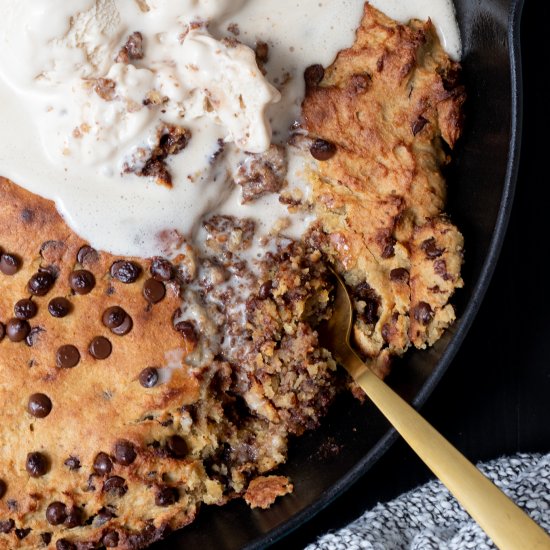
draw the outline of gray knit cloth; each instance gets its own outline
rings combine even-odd
[[[475,524],[439,481],[432,481],[387,503],[379,504],[346,527],[323,536],[315,543],[308,546],[306,550],[384,550],[405,549],[416,550],[467,549],[486,550],[496,548],[477,524]],[[550,533],[550,455],[534,455],[520,454],[512,457],[501,458],[478,466],[486,475],[532,517],[537,523]]]

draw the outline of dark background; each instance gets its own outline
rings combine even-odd
[[[452,443],[472,461],[481,461],[519,452],[550,452],[550,319],[548,309],[550,305],[549,229],[550,221],[550,179],[548,172],[550,157],[550,141],[547,136],[550,125],[550,90],[546,85],[550,68],[550,21],[548,3],[527,0],[524,7],[521,30],[524,89],[523,136],[519,176],[510,224],[495,274],[477,317],[462,347],[439,385],[422,410],[423,415]],[[327,531],[342,527],[378,502],[388,500],[429,480],[432,475],[400,439],[379,462],[350,489],[312,520],[274,546],[276,550],[303,547]]]

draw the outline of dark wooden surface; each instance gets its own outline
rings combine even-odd
[[[524,75],[524,117],[522,153],[515,202],[506,239],[494,276],[480,311],[461,349],[440,384],[421,411],[425,417],[473,462],[519,452],[550,452],[550,317],[547,310],[550,305],[550,270],[548,266],[550,222],[550,177],[548,173],[550,142],[548,138],[550,91],[545,85],[550,53],[548,3],[526,0],[522,21],[522,52]],[[277,549],[301,548],[328,530],[341,527],[378,502],[388,500],[430,479],[432,475],[400,439],[375,467],[347,492],[308,523],[273,547]]]

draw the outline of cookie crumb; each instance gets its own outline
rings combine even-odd
[[[256,478],[251,481],[244,496],[245,501],[252,509],[256,508],[267,509],[274,503],[277,497],[292,493],[294,488],[292,483],[288,477],[284,476],[273,476],[261,476]]]

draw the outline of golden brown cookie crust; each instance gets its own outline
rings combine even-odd
[[[363,19],[352,47],[339,53],[334,63],[326,69],[312,68],[306,76],[306,97],[303,103],[303,125],[312,143],[312,153],[316,156],[315,147],[328,152],[318,163],[318,172],[311,174],[313,189],[312,202],[319,221],[311,239],[337,264],[354,294],[358,318],[354,333],[356,342],[379,375],[387,374],[390,356],[403,354],[411,344],[420,348],[433,343],[454,319],[454,312],[447,300],[463,283],[459,273],[462,260],[463,237],[444,215],[446,188],[441,169],[448,161],[445,147],[453,147],[462,130],[462,106],[465,100],[464,88],[458,82],[460,67],[443,51],[431,22],[412,21],[407,25],[397,23],[366,3]],[[434,253],[427,244],[432,238]]]
[[[15,254],[22,263],[15,275],[0,274],[0,321],[4,330],[0,345],[0,398],[2,403],[0,481],[5,484],[0,500],[0,548],[34,548],[63,541],[88,549],[116,540],[118,549],[141,549],[192,521],[200,504],[220,504],[245,492],[253,478],[276,467],[286,459],[288,436],[317,426],[337,390],[334,361],[319,346],[316,333],[303,317],[311,308],[316,319],[327,314],[329,287],[328,276],[320,254],[290,241],[264,263],[246,306],[248,321],[241,336],[250,349],[239,365],[214,357],[210,363],[196,368],[183,362],[203,338],[188,327],[175,331],[173,319],[182,306],[185,276],[164,281],[165,297],[154,305],[145,299],[142,289],[151,277],[152,260],[123,258],[139,267],[138,276],[125,284],[113,276],[113,264],[120,259],[104,252],[78,253],[87,244],[68,229],[51,202],[38,197],[0,177],[0,229],[2,253]],[[31,298],[38,313],[28,321],[34,333],[15,343],[6,333],[16,301]],[[133,321],[129,333],[119,336],[102,323],[105,310],[120,305]],[[31,296],[27,282],[42,269],[54,275],[55,283],[43,296]],[[96,283],[88,294],[79,294],[70,287],[71,275],[82,268],[93,274]],[[42,418],[26,411],[32,394],[44,394],[51,402],[51,412]],[[80,356],[77,365],[67,369],[58,363],[57,350],[64,345],[75,346]],[[99,336],[109,340],[113,349],[106,359],[96,359],[89,351],[90,341]],[[71,303],[70,314],[60,319],[49,314],[48,305],[53,297],[63,297]],[[35,478],[26,468],[29,453],[41,453],[47,463]],[[153,367],[165,381],[148,388],[142,371]],[[57,507],[57,520],[52,524],[48,507]],[[108,472],[96,466],[100,454]]]
[[[178,369],[169,383],[145,390],[139,383],[139,374],[145,367],[166,365],[166,353],[171,351],[183,357],[193,346],[166,323],[180,303],[176,285],[166,284],[166,299],[150,308],[140,291],[148,276],[146,264],[136,283],[126,285],[107,275],[115,257],[101,252],[96,260],[81,267],[76,260],[78,252],[85,243],[68,229],[50,202],[39,198],[0,178],[0,232],[2,249],[16,254],[23,261],[20,270],[10,278],[0,272],[0,321],[6,323],[13,315],[14,302],[31,296],[26,283],[41,268],[54,267],[57,273],[55,284],[47,295],[31,297],[38,307],[38,314],[29,321],[31,328],[41,328],[31,346],[25,342],[13,343],[6,335],[0,343],[0,399],[3,404],[1,437],[3,452],[0,475],[7,485],[7,492],[0,501],[0,520],[14,519],[15,527],[8,535],[0,535],[0,547],[40,547],[40,534],[56,531],[46,520],[45,511],[50,502],[60,500],[68,506],[86,504],[84,512],[87,517],[117,499],[117,519],[110,522],[109,529],[127,525],[139,532],[146,527],[147,515],[136,513],[138,504],[155,509],[155,485],[162,485],[162,472],[152,451],[146,451],[149,442],[166,439],[167,431],[157,420],[143,421],[145,415],[162,416],[164,411],[196,402],[199,396],[200,381]],[[114,464],[110,474],[123,477],[133,495],[132,500],[112,498],[101,490],[106,477],[91,478],[93,461],[98,452],[113,454],[113,445],[119,437],[143,449],[131,466]],[[205,491],[199,464],[195,461],[166,459],[161,469],[179,476],[193,494]],[[179,503],[167,513],[160,509],[153,513],[158,528],[164,524],[176,528],[193,520],[195,505],[188,505],[184,494]],[[103,310],[121,304],[133,320],[133,329],[125,336],[116,336],[101,321]],[[96,283],[89,295],[74,295],[69,285],[70,272],[84,267],[94,274]],[[28,398],[33,393],[47,394],[53,404],[51,412],[46,418],[36,418],[27,412]],[[74,345],[80,351],[80,361],[75,368],[57,368],[55,351],[64,344]],[[47,475],[31,478],[24,469],[29,452],[42,452],[49,462]],[[105,360],[93,359],[87,348],[95,336],[107,337],[112,345],[112,354]],[[73,304],[70,314],[63,318],[53,318],[48,311],[48,301],[57,296],[65,297]],[[80,527],[70,530],[78,540],[84,529],[91,539],[100,536],[106,528]],[[32,530],[20,543],[15,530],[31,526]],[[72,471],[64,462],[72,457],[78,460],[80,467]],[[120,547],[125,548],[122,530]],[[154,476],[147,475],[154,468]]]

